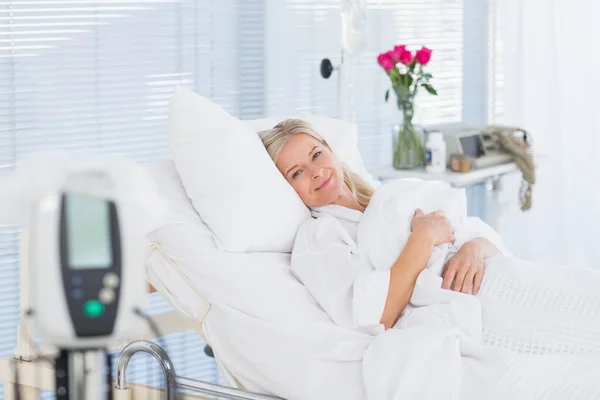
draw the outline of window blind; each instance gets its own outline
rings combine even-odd
[[[167,106],[174,84],[182,83],[217,102],[229,112],[246,119],[302,112],[336,116],[338,103],[337,73],[325,81],[318,72],[321,58],[330,58],[335,65],[340,64],[340,0],[22,0],[0,0],[0,176],[11,171],[16,160],[31,151],[59,149],[81,154],[119,155],[143,162],[168,157]],[[390,162],[393,124],[401,119],[393,101],[383,102],[389,79],[376,63],[376,55],[396,44],[407,44],[412,50],[424,45],[434,50],[430,68],[439,97],[423,95],[418,98],[415,123],[458,122],[472,102],[482,102],[481,95],[466,92],[472,69],[464,57],[486,56],[477,43],[464,38],[481,33],[470,28],[486,7],[474,8],[477,0],[368,0],[368,45],[361,57],[346,61],[350,67],[354,99],[341,99],[352,104],[359,131],[359,146],[368,167]],[[7,305],[0,310],[0,351],[5,355],[12,353],[18,316],[18,263],[19,233],[16,227],[4,226],[0,228],[0,304]],[[202,354],[203,342],[194,332],[185,332],[164,338],[179,374],[215,382],[219,379],[213,362]],[[151,358],[141,355],[134,357],[129,380],[158,385],[158,371]],[[151,313],[170,308],[158,295],[151,295]],[[141,366],[146,360],[152,367]]]
[[[0,175],[9,173],[18,159],[30,152],[40,150],[65,150],[76,154],[117,155],[144,162],[168,157],[167,122],[168,101],[175,84],[183,84],[216,101],[232,114],[239,115],[241,101],[239,51],[240,47],[239,10],[242,5],[250,15],[256,15],[246,1],[236,0],[132,0],[128,1],[52,0],[0,0]],[[0,352],[5,356],[13,352],[19,315],[19,233],[17,227],[1,226],[0,231]],[[163,338],[179,374],[215,382],[219,380],[214,361],[204,355],[202,340],[194,332],[183,332]],[[129,380],[149,384],[160,384],[157,364],[150,358],[140,355],[133,358]],[[150,311],[155,312],[170,308],[158,295],[152,295]],[[261,44],[262,39],[247,35],[244,40]],[[256,22],[245,15],[246,26]]]

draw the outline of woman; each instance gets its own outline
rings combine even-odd
[[[393,326],[408,303],[420,272],[425,268],[434,246],[456,240],[449,220],[440,212],[426,214],[416,209],[411,225],[411,235],[405,247],[389,271],[375,271],[360,262],[356,241],[358,222],[374,191],[360,176],[352,172],[337,159],[324,139],[308,124],[301,120],[289,119],[260,135],[269,154],[279,170],[311,211],[313,218],[306,221],[299,229],[292,256],[292,270],[337,325],[355,329],[363,329],[376,333]],[[477,295],[483,278],[485,260],[497,254],[501,245],[499,238],[487,234],[495,243],[484,237],[478,237],[466,242],[447,264],[443,276],[443,288]]]
[[[409,329],[396,329],[380,334],[394,325],[411,298],[419,274],[425,267],[434,246],[455,240],[453,230],[447,218],[438,212],[425,215],[417,209],[412,220],[410,238],[390,270],[375,270],[361,263],[356,242],[358,223],[374,191],[364,181],[338,161],[325,141],[308,124],[298,120],[288,120],[261,134],[264,145],[280,171],[311,211],[313,218],[304,222],[298,231],[292,255],[292,270],[337,325],[376,336],[362,360],[364,384],[370,398],[432,398],[499,399],[516,398],[539,399],[600,399],[600,385],[597,378],[600,368],[600,297],[597,289],[600,285],[600,271],[559,269],[499,256],[486,262],[486,280],[476,299],[482,307],[467,316],[480,320],[482,347],[478,341],[457,340],[456,331],[437,324],[434,329]],[[479,293],[486,260],[501,252],[506,253],[497,234],[484,224],[472,220],[466,226],[470,236],[479,231],[482,235],[466,242],[448,262],[444,271],[443,288],[463,292]]]

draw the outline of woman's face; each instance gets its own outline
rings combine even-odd
[[[310,207],[317,207],[331,204],[340,196],[343,183],[343,174],[342,167],[328,147],[308,134],[297,134],[287,141],[279,155],[276,166],[295,190],[305,204]]]

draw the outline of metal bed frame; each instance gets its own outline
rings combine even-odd
[[[205,382],[177,376],[173,365],[167,353],[158,345],[152,342],[143,340],[139,340],[128,344],[121,352],[117,361],[116,382],[115,391],[127,390],[126,370],[129,361],[133,355],[139,352],[144,352],[150,354],[160,363],[165,379],[165,400],[173,400],[177,399],[177,389],[184,389],[194,391],[202,394],[215,395],[235,400],[282,400],[284,399],[250,392]]]

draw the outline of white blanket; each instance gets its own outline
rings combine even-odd
[[[357,235],[357,243],[362,256],[375,270],[389,269],[404,247],[411,233],[411,222],[418,207],[425,213],[436,211],[443,211],[445,216],[449,218],[456,233],[456,247],[449,243],[436,246],[427,266],[428,270],[439,276],[445,262],[468,237],[466,195],[464,189],[453,188],[442,182],[427,182],[419,180],[397,180],[382,185],[373,195],[370,203],[360,220]]]
[[[269,253],[231,253],[218,250],[207,227],[185,215],[153,234],[151,240],[160,243],[166,257],[164,274],[150,274],[161,280],[175,273],[170,262],[175,262],[193,291],[210,300],[211,308],[204,320],[203,333],[215,351],[220,366],[225,368],[232,380],[248,390],[272,394],[291,400],[340,399],[348,400],[443,399],[479,400],[522,399],[532,400],[599,399],[600,369],[598,358],[600,351],[600,279],[598,272],[561,270],[501,257],[489,260],[481,292],[477,297],[455,294],[457,301],[437,304],[429,314],[422,308],[400,322],[407,327],[385,331],[364,332],[350,327],[352,319],[346,309],[327,309],[338,311],[337,318],[348,325],[337,323],[312,294],[292,273],[289,254]],[[297,261],[314,268],[315,274],[329,272],[340,285],[333,291],[331,278],[311,280],[311,289],[326,282],[322,291],[326,300],[344,297],[345,290],[353,285],[344,286],[355,266],[355,240],[349,231],[362,217],[348,209],[342,209],[350,218],[346,220],[331,216],[307,221],[306,227],[318,228],[305,233],[309,247],[295,246]],[[205,307],[197,307],[198,298],[186,294],[179,283],[166,280],[154,285],[175,295],[177,308],[188,302],[187,310],[204,314]],[[458,303],[467,300],[471,308],[462,319]],[[477,230],[493,240],[494,232],[482,225]],[[458,311],[450,318],[440,318],[452,305]],[[150,256],[148,261],[152,266],[158,259]],[[384,294],[386,287],[374,286]],[[480,344],[472,338],[481,335]]]
[[[474,297],[482,305],[481,326],[482,338],[471,337],[460,327],[439,316],[437,324],[431,315],[429,322],[402,329],[391,329],[375,338],[363,361],[366,388],[369,399],[436,399],[443,398],[467,400],[484,399],[600,399],[600,306],[600,271],[576,270],[538,265],[501,256],[489,260],[480,294]],[[475,320],[479,320],[480,315],[472,315]]]
[[[419,277],[408,307],[394,328],[376,337],[364,357],[363,370],[368,399],[459,399],[463,400],[492,399],[600,399],[600,271],[560,268],[526,262],[500,255],[487,261],[481,292],[476,296],[441,289],[440,260],[430,264]],[[394,197],[394,187],[377,192],[359,225],[358,240],[360,250],[370,262],[388,262],[373,267],[383,268],[392,266],[388,260],[398,256],[405,238],[413,206],[421,207],[427,212],[433,203],[416,190],[414,198],[399,183],[395,187],[403,195]],[[448,197],[447,207],[451,220],[460,222],[462,217],[460,202]],[[435,271],[430,268],[432,264],[438,265]]]
[[[376,191],[359,222],[357,236],[357,240],[361,258],[375,270],[389,269],[398,257],[405,245],[411,233],[411,223],[415,209],[419,208],[426,213],[440,210],[449,218],[459,238],[455,244],[446,243],[435,247],[425,269],[419,275],[415,289],[409,303],[395,327],[405,328],[426,323],[442,322],[450,326],[458,326],[468,337],[481,342],[481,314],[479,302],[471,296],[464,296],[455,292],[441,289],[443,268],[446,262],[471,235],[468,231],[465,190],[452,188],[445,184],[437,182],[426,182],[418,180],[400,180],[387,183]]]

